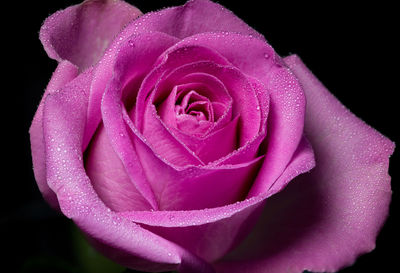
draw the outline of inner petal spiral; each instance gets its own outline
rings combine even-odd
[[[177,95],[175,103],[175,111],[177,124],[177,128],[184,132],[200,135],[204,134],[211,127],[214,120],[212,105],[209,99],[199,94],[194,90],[180,90]]]
[[[175,103],[175,111],[177,116],[184,114],[190,115],[198,117],[199,120],[203,120],[214,121],[213,109],[211,103],[209,99],[199,94],[194,90],[182,90],[178,92],[177,99]]]
[[[188,134],[201,136],[205,134],[214,126],[215,118],[221,116],[224,110],[220,103],[213,102],[206,96],[202,94],[203,92],[201,85],[191,84],[175,85],[166,99],[157,105],[157,111],[161,118],[166,124],[183,132]]]

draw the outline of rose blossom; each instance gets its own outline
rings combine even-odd
[[[129,268],[148,271],[178,270],[182,272],[273,272],[334,271],[352,263],[358,255],[373,250],[376,236],[387,215],[391,194],[388,165],[394,146],[392,142],[357,118],[329,93],[296,55],[280,58],[262,36],[222,6],[207,0],[191,0],[184,5],[142,15],[138,9],[122,1],[96,1],[92,0],[60,11],[47,18],[41,29],[40,38],[48,55],[59,62],[32,123],[30,131],[35,178],[44,197],[51,205],[73,220],[95,247],[105,255]]]

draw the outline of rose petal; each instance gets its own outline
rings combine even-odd
[[[122,94],[122,88],[118,80],[114,79],[110,83],[108,88],[104,94],[102,102],[102,114],[104,127],[114,150],[123,164],[128,176],[133,184],[134,184],[137,190],[149,203],[153,209],[158,209],[158,204],[156,198],[143,170],[142,166],[130,137],[129,132],[123,119],[123,114],[121,110],[123,107],[121,98]]]
[[[253,87],[246,77],[237,69],[234,67],[221,65],[206,61],[200,61],[182,65],[163,78],[162,78],[157,87],[158,88],[164,90],[172,90],[174,84],[187,75],[189,75],[193,72],[198,73],[204,73],[212,75],[220,80],[225,86],[233,100],[232,111],[233,116],[240,115],[239,128],[239,145],[242,146],[248,141],[254,138],[258,133],[260,129],[261,121],[260,107],[258,99]],[[148,116],[142,119],[143,133],[145,130],[145,126],[148,122]]]
[[[123,1],[102,1],[90,0],[57,12],[46,19],[40,31],[40,39],[49,57],[58,61],[67,60],[74,64],[82,71],[86,68],[96,63],[103,54],[113,39],[127,23],[141,15],[141,13],[138,9]]]
[[[174,135],[175,135],[192,151],[206,164],[217,160],[231,153],[237,148],[238,139],[237,138],[237,126],[239,118],[238,116],[233,119],[224,127],[209,134],[205,137],[201,138],[196,138],[198,137],[188,135],[172,130]]]
[[[196,272],[213,273],[213,269],[203,261],[181,247],[159,236],[120,216],[106,207],[95,192],[85,172],[82,151],[89,93],[90,73],[83,73],[59,92],[48,95],[44,105],[43,115],[45,150],[46,148],[47,178],[48,184],[57,196],[62,212],[76,223],[87,235],[98,250],[124,266],[145,271],[161,271],[178,270],[182,272]]]
[[[283,191],[270,199],[258,225],[253,234],[235,252],[228,256],[216,266],[218,272],[265,272],[265,267],[270,272],[299,272],[306,270],[319,272],[324,271],[334,272],[353,263],[359,255],[372,250],[375,246],[375,239],[387,216],[391,196],[390,179],[388,172],[389,157],[393,152],[394,144],[389,140],[357,118],[338,101],[317,79],[306,67],[297,56],[290,56],[284,60],[300,80],[307,97],[307,105],[305,131],[314,149],[317,166],[311,173],[301,176],[297,181],[293,182]]]
[[[210,75],[202,73],[195,73],[181,79],[178,86],[184,88],[199,90],[203,93],[207,94],[211,99],[223,101],[225,103],[216,102],[212,102],[214,110],[217,115],[218,119],[214,124],[213,132],[208,134],[206,133],[204,137],[199,137],[191,134],[187,134],[176,129],[175,105],[177,88],[174,87],[172,91],[164,101],[157,107],[158,113],[165,124],[174,136],[181,141],[192,151],[206,164],[228,154],[236,149],[237,139],[236,129],[238,120],[238,116],[232,120],[232,110],[231,112],[232,99],[228,95],[223,83],[216,78]],[[196,81],[193,83],[187,83],[181,84],[182,79],[184,81]],[[218,149],[208,148],[218,143]],[[206,81],[202,83],[196,83],[197,80]],[[216,91],[212,94],[210,94],[212,90]],[[217,93],[226,93],[222,95]]]
[[[156,31],[163,32],[180,39],[200,33],[208,32],[225,31],[234,32],[246,35],[251,35],[263,40],[264,40],[261,34],[254,30],[229,10],[218,4],[208,0],[190,0],[181,6],[173,7],[160,10],[160,11],[148,13],[139,18],[135,24],[128,26],[128,28],[151,31]],[[208,18],[208,20],[204,20],[204,18]]]
[[[158,112],[163,121],[168,125],[171,130],[176,131],[172,128],[176,128],[176,118],[170,116],[174,111],[176,98],[177,96],[175,88],[191,90],[195,90],[210,100],[212,105],[214,117],[214,123],[212,128],[210,128],[208,133],[212,130],[217,130],[223,127],[232,120],[232,99],[223,83],[216,77],[210,74],[195,72],[196,73],[191,73],[179,78],[175,78],[172,84],[176,84],[172,89],[168,95],[166,94],[170,87],[168,87],[161,89],[162,86],[156,85],[151,97],[152,101],[157,107]],[[165,96],[167,97],[160,105],[157,101]],[[154,103],[153,101],[157,98],[158,98]]]
[[[167,50],[172,52],[180,48],[184,49],[196,46],[201,48],[205,47],[220,54],[226,58],[225,62],[230,63],[252,77],[247,78],[252,82],[253,88],[257,90],[257,96],[259,100],[262,117],[263,115],[261,126],[265,127],[269,101],[269,90],[260,82],[270,82],[269,73],[272,68],[276,69],[277,66],[281,66],[281,59],[267,43],[256,38],[235,33],[219,32],[215,33],[204,33],[195,35],[184,39]],[[243,148],[226,157],[220,159],[218,164],[234,164],[245,161],[248,158],[252,158],[257,151],[262,140],[265,136],[266,131],[265,128],[260,131],[260,133],[258,137],[245,144]],[[288,98],[289,102],[296,98],[293,95],[292,99]],[[290,90],[285,93],[296,93]],[[302,136],[300,132],[298,139]]]
[[[264,195],[253,197],[228,205],[209,209],[197,210],[171,211],[134,211],[118,214],[137,223],[139,223],[151,230],[181,245],[190,250],[197,255],[209,261],[213,261],[220,257],[227,251],[237,245],[252,228],[264,204],[263,200],[275,193],[277,189],[273,189]],[[314,165],[312,150],[307,145],[305,140],[299,146],[288,166],[282,174],[276,184],[285,185],[295,177],[301,173],[309,171]]]
[[[202,111],[192,111],[192,114],[186,115],[188,114],[178,116],[177,119],[177,127],[180,131],[189,133],[190,132],[191,132],[195,135],[204,135],[209,129],[213,124],[212,123],[212,122],[207,121]]]
[[[121,40],[118,37],[116,45],[112,49],[117,45],[119,49],[118,54],[123,57],[121,61],[115,66],[115,70],[122,69],[123,73],[116,74],[120,76],[125,76],[124,81],[124,88],[129,91],[131,97],[135,98],[136,90],[134,86],[141,82],[147,70],[161,53],[172,44],[175,43],[175,39],[165,34],[153,32],[155,33],[139,33],[126,37]],[[122,93],[122,89],[121,85],[115,97],[109,97],[103,112],[104,125],[112,141],[114,149],[122,160],[126,169],[129,169],[128,174],[138,189],[155,209],[157,205],[151,190],[147,184],[146,180],[142,174],[135,169],[141,169],[133,149],[129,148],[131,144],[121,119],[117,115],[115,116],[108,114],[118,105],[122,103],[122,96],[126,95]],[[93,134],[101,117],[98,109],[101,97],[105,90],[105,85],[111,81],[111,73],[114,66],[114,58],[109,56],[115,56],[117,52],[116,48],[105,55],[110,59],[105,58],[96,68],[94,74],[94,78],[92,83],[88,111],[88,118],[86,131]],[[153,41],[155,45],[149,46],[149,38]],[[117,139],[125,139],[120,142]],[[131,44],[133,40],[136,44]],[[139,190],[138,185],[142,185]],[[111,129],[108,129],[108,123]]]
[[[268,133],[265,142],[266,148],[265,152],[266,158],[257,178],[250,191],[249,196],[255,196],[268,190],[284,170],[296,150],[303,135],[303,129],[305,110],[305,97],[302,89],[296,77],[285,67],[274,67],[269,73],[270,78],[265,87],[269,90],[270,100],[268,118]]]
[[[267,83],[270,69],[280,63],[281,63],[280,57],[275,52],[273,48],[268,43],[253,36],[245,35],[233,32],[225,32],[214,32],[197,34],[186,38],[180,41],[169,49],[171,51],[176,49],[174,48],[183,48],[193,46],[204,47],[217,52],[227,60],[229,64],[236,67],[245,74]]]
[[[208,99],[213,102],[217,102],[223,104],[228,105],[232,100],[228,92],[222,82],[217,78],[207,73],[195,72],[196,73],[191,73],[182,78],[178,81],[181,85],[185,84],[185,86],[191,86],[192,90],[196,90],[200,94]]]
[[[145,125],[143,129],[143,138],[152,146],[152,150],[159,155],[164,158],[166,162],[178,168],[188,166],[197,166],[204,165],[204,162],[179,139],[175,137],[164,123],[163,123],[158,115],[154,105],[151,105],[148,109],[145,114],[147,114],[142,118],[146,119]],[[156,134],[153,132],[157,132]]]
[[[222,82],[214,76],[207,74],[198,72],[182,77],[178,77],[176,82],[179,86],[194,87],[202,88],[204,86],[216,91],[210,97],[216,100],[224,101],[228,109],[216,123],[213,132],[203,137],[198,137],[176,130],[175,106],[176,88],[174,87],[168,97],[158,108],[158,113],[162,120],[161,122],[158,118],[153,106],[151,114],[146,120],[151,120],[154,118],[158,121],[161,128],[157,129],[149,130],[150,132],[156,130],[159,132],[165,132],[166,134],[162,136],[160,135],[154,136],[154,138],[160,138],[160,143],[164,143],[172,135],[179,145],[184,145],[189,151],[194,152],[201,161],[207,163],[230,153],[236,148],[237,142],[237,134],[236,132],[238,117],[231,120],[232,114],[231,106],[232,102],[231,98],[227,93],[226,89]],[[192,80],[205,80],[200,84],[181,84]],[[167,155],[171,155],[172,148],[166,149],[166,145],[161,145],[161,148],[166,150]],[[218,149],[210,148],[206,148],[214,144],[218,143]],[[173,160],[168,156],[170,162],[178,163],[176,159]],[[206,93],[211,92],[211,90],[200,89]],[[153,94],[157,92],[158,88],[157,85]],[[165,125],[161,126],[164,121]],[[155,143],[159,141],[153,140]],[[177,154],[181,156],[185,154]],[[182,162],[188,162],[187,160]],[[161,155],[162,153],[158,150]]]
[[[137,98],[137,102],[135,112],[131,114],[135,117],[133,120],[141,130],[143,121],[142,116],[145,112],[146,104],[144,103],[157,85],[163,81],[164,77],[168,76],[173,71],[184,65],[195,62],[206,61],[217,64],[225,65],[230,64],[224,57],[217,52],[205,47],[201,47],[194,45],[195,46],[172,47],[161,54],[158,59],[154,64],[152,70],[149,72],[141,85]],[[124,71],[120,69],[120,73],[124,73]],[[175,82],[179,83],[178,79],[175,79]],[[197,73],[197,71],[192,71],[193,73]],[[181,75],[186,77],[187,75]]]
[[[86,152],[85,168],[95,190],[104,203],[114,211],[147,210],[153,209],[146,200],[145,200],[132,182],[127,174],[123,164],[117,154],[113,149],[103,126],[100,126],[95,134],[87,151]]]
[[[160,97],[162,95],[152,95],[151,100],[147,103],[156,105],[157,113],[163,122],[167,125],[170,130],[174,130],[174,132],[180,132],[174,128],[177,128],[177,115],[185,114],[197,104],[202,108],[203,106],[209,120],[213,121],[212,125],[214,128],[216,124],[220,124],[224,119],[225,123],[230,121],[231,117],[229,109],[231,106],[231,99],[226,99],[227,103],[213,102],[207,96],[199,95],[202,94],[208,95],[212,91],[208,89],[210,85],[216,88],[215,92],[225,91],[225,88],[222,83],[218,80],[218,85],[214,85],[207,83],[194,82],[184,83],[180,81],[170,90],[164,92],[166,97]],[[207,75],[208,80],[212,79],[217,80],[216,78],[209,75]],[[179,133],[189,136],[194,135],[189,132],[186,135],[183,131]],[[187,101],[192,98],[194,94],[194,100],[199,100],[196,102]],[[152,94],[157,93],[158,89],[156,87]],[[153,102],[155,96],[159,97],[157,101]]]
[[[113,77],[116,59],[119,54],[122,60],[119,65],[123,71],[126,67],[128,73],[124,73],[128,78],[125,83],[126,90],[132,91],[130,97],[125,99],[135,101],[136,97],[136,90],[140,84],[157,57],[170,46],[177,42],[177,39],[162,33],[152,32],[146,32],[142,33],[138,32],[128,33],[125,28],[114,40],[102,59],[95,68],[93,82],[92,80],[90,95],[88,110],[87,135],[93,135],[101,120],[101,113],[100,109],[102,97],[109,82]],[[149,44],[150,39],[153,43]]]
[[[189,61],[198,60],[209,60],[214,63],[219,64],[225,64],[226,60],[218,53],[205,47],[200,47],[192,45],[188,46],[180,47],[169,50],[159,58],[159,64],[151,71],[142,84],[138,95],[135,113],[131,112],[132,118],[142,131],[141,127],[147,119],[143,117],[143,113],[147,113],[144,108],[146,104],[141,103],[146,100],[156,84],[165,73],[165,70],[172,70],[183,65]],[[255,128],[253,133],[252,130],[247,130],[245,125],[242,129],[243,134],[241,134],[242,138],[239,142],[243,143],[253,135],[257,133],[258,128]],[[258,103],[256,97],[251,107],[247,107],[243,113],[245,116],[249,116],[252,112],[256,116],[260,114],[256,106]],[[152,138],[159,137],[151,133],[155,130],[153,127],[146,136]],[[146,124],[159,125],[156,121],[150,123],[146,121]],[[159,126],[160,132],[165,131],[165,130],[164,126]],[[171,137],[163,137],[161,138],[166,141],[170,139],[173,140]],[[245,98],[251,98],[251,92],[246,94]],[[242,104],[238,103],[238,107],[244,109],[246,108]],[[153,109],[149,112],[155,117]],[[168,147],[174,147],[172,142]],[[251,123],[256,126],[260,123]],[[124,69],[120,69],[121,73],[123,73]],[[176,144],[180,141],[174,140]],[[190,154],[185,153],[189,156],[188,159],[190,159]],[[230,81],[233,77],[228,77]],[[252,90],[252,85],[248,87]],[[238,93],[237,97],[242,97]],[[121,61],[125,60],[121,57]],[[166,136],[169,134],[165,132]],[[162,147],[166,147],[164,144]],[[255,157],[251,157],[250,160]]]
[[[177,98],[177,91],[179,87],[175,86],[170,92],[165,100],[155,106],[157,106],[157,112],[163,122],[170,128],[176,128],[177,124],[176,123],[176,109],[175,111],[176,105],[175,105]]]
[[[58,202],[54,193],[48,186],[46,180],[46,158],[43,139],[43,128],[42,124],[43,120],[43,106],[46,96],[62,88],[67,83],[73,79],[78,75],[78,70],[76,66],[67,61],[61,61],[58,65],[51,78],[36,112],[29,130],[34,174],[40,191],[47,202],[53,207],[58,209]]]
[[[256,156],[261,148],[260,145],[263,141],[267,133],[267,121],[269,109],[269,92],[262,83],[255,79],[251,77],[247,77],[247,79],[252,86],[254,90],[258,100],[259,106],[256,106],[256,110],[259,111],[260,117],[260,130],[257,135],[248,141],[242,146],[237,149],[231,153],[221,158],[211,163],[218,166],[221,165],[232,165],[236,164],[250,160]]]
[[[134,144],[142,166],[148,180],[159,202],[160,210],[196,209],[214,207],[232,203],[240,199],[247,190],[250,181],[254,178],[261,158],[257,158],[249,162],[235,165],[215,166],[186,166],[182,168],[171,166],[163,157],[156,153],[152,146],[140,133],[133,123],[125,109],[122,109],[124,119],[131,132],[131,137]],[[209,192],[212,184],[213,191]]]
[[[261,198],[248,199],[248,200],[227,206],[203,210],[177,211],[153,211],[155,212],[136,211],[120,213],[118,215],[124,218],[139,224],[149,230],[180,245],[192,253],[208,262],[212,262],[218,259],[234,246],[236,246],[251,229],[256,221],[264,204]]]

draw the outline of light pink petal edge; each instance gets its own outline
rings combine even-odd
[[[189,0],[184,5],[173,7],[163,9],[159,11],[146,13],[136,22],[128,27],[134,29],[141,30],[162,32],[181,39],[200,33],[226,31],[239,33],[245,35],[249,35],[264,40],[263,36],[248,25],[238,17],[231,11],[219,4],[209,0]]]
[[[48,186],[46,180],[46,170],[45,151],[43,135],[43,128],[42,124],[43,120],[43,106],[45,98],[48,94],[52,93],[58,90],[78,75],[78,67],[67,61],[61,61],[58,65],[51,78],[36,112],[29,131],[30,135],[31,150],[34,174],[39,188],[45,200],[54,208],[58,208],[58,202],[54,193]]]
[[[40,39],[49,57],[58,61],[67,60],[76,65],[81,71],[97,62],[114,38],[127,23],[141,15],[141,12],[135,7],[123,1],[115,0],[89,0],[56,12],[46,19],[41,28],[40,33]]]

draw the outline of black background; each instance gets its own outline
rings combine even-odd
[[[225,6],[262,34],[282,57],[295,52],[334,95],[355,114],[395,142],[399,143],[399,107],[396,95],[399,91],[398,45],[394,38],[398,33],[396,26],[395,8],[382,2],[371,2],[355,5],[333,3],[312,5],[283,3],[285,1],[271,1],[264,6],[261,1],[225,1],[217,1]],[[57,272],[61,267],[52,265],[58,263],[75,266],[76,255],[70,242],[70,221],[51,210],[43,200],[38,190],[33,177],[28,130],[34,113],[50,77],[56,66],[56,62],[48,58],[41,45],[38,36],[41,23],[53,12],[80,1],[27,1],[11,7],[5,6],[2,20],[3,34],[2,65],[5,69],[2,87],[3,96],[3,143],[5,151],[1,192],[2,210],[0,223],[2,247],[6,254],[1,266],[11,265],[4,272],[13,272],[24,267],[27,272]],[[339,271],[344,273],[359,272],[390,272],[395,270],[399,254],[396,248],[400,230],[395,221],[399,214],[399,167],[398,150],[391,158],[390,173],[392,177],[393,198],[389,217],[377,240],[377,247],[374,251],[359,258],[353,266]],[[130,0],[135,5],[144,12],[184,3],[186,1],[156,1]],[[36,263],[41,266],[29,266]],[[66,270],[61,272],[79,272]]]

